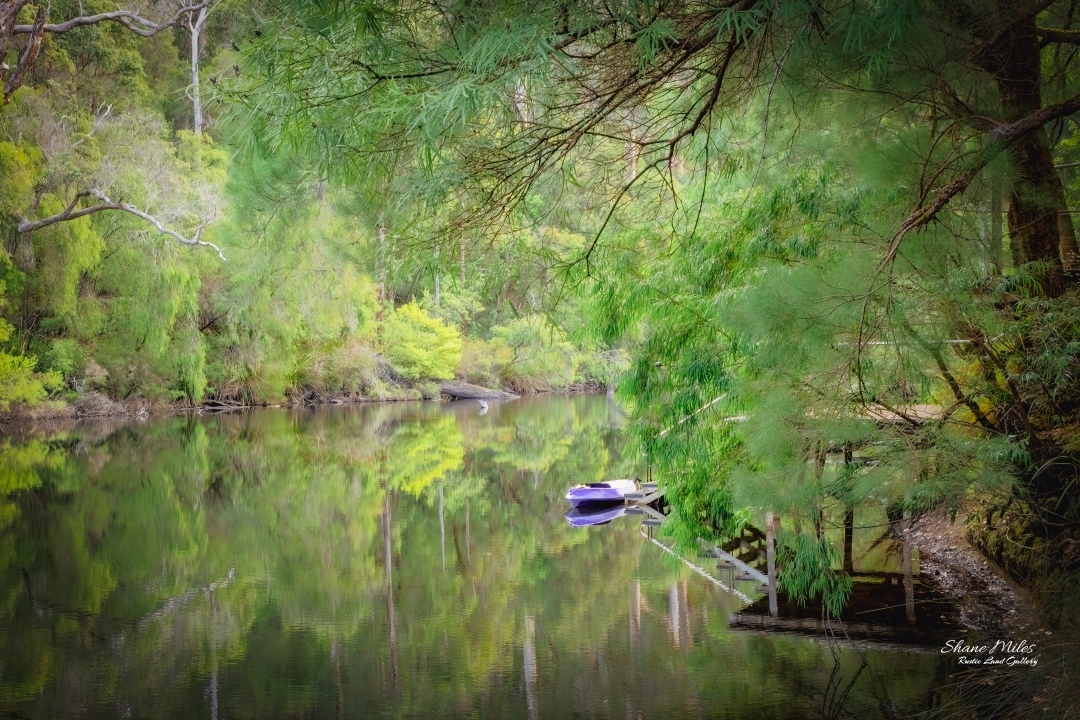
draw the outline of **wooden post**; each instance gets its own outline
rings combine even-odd
[[[844,540],[843,569],[850,574],[854,572],[853,567],[853,508],[848,507],[845,514],[844,525]]]
[[[905,532],[902,549],[902,558],[904,574],[906,617],[908,623],[915,623],[916,619],[915,612],[913,580],[912,559],[912,549]],[[910,511],[905,510],[904,515],[904,520],[910,521]],[[906,521],[905,525],[911,525]],[[906,532],[909,527],[905,527]]]
[[[843,570],[849,573],[853,573],[853,508],[846,504],[844,523],[844,537]],[[844,443],[843,448],[845,478],[850,479],[851,466],[853,461],[853,452],[850,443]]]
[[[778,604],[775,559],[775,518],[772,510],[767,510],[766,515],[766,546],[769,607],[770,615],[774,617],[778,615]]]
[[[815,458],[815,478],[818,496],[815,509],[814,518],[815,537],[820,541],[823,534],[823,504],[820,497],[821,489],[821,480],[824,470],[826,461],[827,449],[819,439],[816,447]]]

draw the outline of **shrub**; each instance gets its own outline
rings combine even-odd
[[[32,406],[37,404],[46,398],[50,390],[62,387],[62,377],[59,372],[34,373],[36,358],[31,356],[13,355],[0,351],[0,411],[6,412],[12,403],[21,403]],[[9,340],[13,327],[8,323],[0,318],[0,344]]]
[[[620,376],[629,368],[630,360],[628,353],[621,348],[594,351],[585,355],[583,362],[583,372],[586,380],[608,387],[616,385]]]
[[[385,354],[402,376],[409,380],[428,379],[451,379],[461,358],[461,336],[457,330],[448,326],[441,320],[428,316],[416,303],[410,303],[397,309],[385,323],[384,332]]]
[[[466,382],[487,387],[497,387],[502,383],[501,373],[504,367],[509,363],[511,356],[509,348],[502,346],[496,347],[493,343],[483,340],[466,339],[463,345],[462,357],[455,376]]]
[[[500,373],[503,382],[520,392],[532,392],[566,388],[574,383],[577,376],[578,354],[573,345],[566,341],[564,332],[550,323],[544,316],[529,315],[492,328],[492,344],[497,358],[506,358],[506,362]]]
[[[324,382],[327,389],[332,392],[342,392],[347,394],[358,393],[367,388],[375,388],[379,382],[376,373],[376,357],[371,348],[362,343],[354,341],[342,344],[329,357],[324,372]]]
[[[439,307],[435,307],[433,296],[426,292],[420,300],[420,305],[424,311],[433,317],[443,320],[447,325],[457,328],[463,332],[467,331],[477,315],[482,312],[484,308],[482,300],[478,293],[470,289],[447,287],[442,290]]]

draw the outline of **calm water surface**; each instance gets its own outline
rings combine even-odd
[[[514,401],[482,414],[474,403],[392,405],[291,410],[94,425],[0,442],[0,716],[32,718],[679,718],[735,718],[905,715],[927,707],[946,672],[939,652],[869,645],[860,653],[805,636],[731,626],[748,603],[658,548],[632,516],[593,528],[569,528],[561,495],[573,483],[642,475],[646,469],[621,453],[620,412],[602,396]]]

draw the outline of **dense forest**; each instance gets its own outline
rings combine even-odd
[[[36,414],[100,414],[169,404],[197,405],[208,399],[256,404],[356,398],[387,399],[438,397],[437,380],[454,377],[525,392],[606,386],[626,363],[624,356],[592,341],[567,339],[583,322],[573,304],[551,309],[552,285],[541,263],[507,262],[542,247],[549,258],[582,245],[584,238],[565,228],[540,228],[508,234],[482,251],[464,244],[440,256],[411,251],[431,230],[395,220],[406,209],[388,199],[356,192],[299,154],[242,141],[223,101],[209,101],[206,89],[243,60],[234,48],[245,34],[258,32],[247,6],[153,7],[154,12],[175,22],[113,18],[56,28],[54,22],[109,8],[72,3],[52,6],[40,36],[34,29],[35,6],[17,2],[3,5],[15,23],[6,41],[11,59],[1,117],[3,224],[0,411],[44,405]]]
[[[636,446],[672,490],[673,531],[685,541],[782,516],[781,582],[798,597],[822,593],[841,604],[847,589],[823,525],[830,511],[874,500],[896,519],[941,507],[967,522],[972,541],[1019,578],[1046,583],[1079,566],[1080,272],[1073,216],[1080,207],[1080,79],[1075,0],[781,0],[576,2],[328,1],[152,3],[138,13],[103,2],[42,4],[0,2],[0,44],[6,57],[0,143],[3,305],[0,404],[5,409],[68,403],[94,413],[124,400],[195,405],[207,399],[268,403],[354,398],[436,397],[438,380],[453,377],[523,392],[617,385]]]

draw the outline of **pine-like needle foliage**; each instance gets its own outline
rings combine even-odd
[[[1080,97],[1064,46],[1077,43],[1067,2],[889,0],[873,3],[745,0],[727,3],[460,2],[285,3],[245,52],[245,65],[228,92],[243,103],[256,141],[303,150],[329,171],[392,197],[402,215],[438,217],[430,237],[467,237],[478,245],[525,226],[557,225],[587,238],[561,262],[566,287],[589,297],[594,336],[635,348],[619,392],[635,408],[635,440],[672,491],[676,533],[688,541],[705,531],[723,535],[771,510],[814,536],[788,535],[786,583],[797,595],[825,590],[842,598],[841,584],[816,585],[795,568],[827,567],[833,560],[821,533],[831,507],[881,502],[893,518],[943,505],[955,513],[972,493],[1008,508],[1018,501],[1036,535],[1064,566],[1080,561],[1058,538],[1078,518],[1076,429],[1080,424],[1080,390],[1072,372],[1078,358],[1075,234],[1053,158]]]

